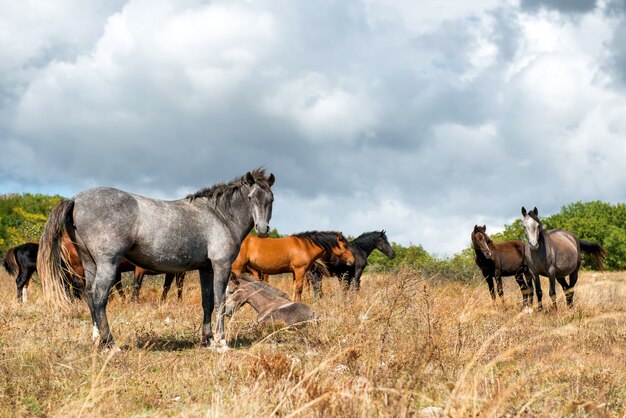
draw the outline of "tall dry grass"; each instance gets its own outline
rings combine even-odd
[[[38,301],[41,292],[32,284],[29,305],[17,306],[14,282],[3,274],[0,278],[0,416],[271,416],[413,416],[427,413],[460,416],[621,416],[626,413],[626,273],[584,273],[576,288],[576,308],[566,309],[560,288],[558,312],[521,314],[520,293],[512,278],[505,281],[505,304],[492,305],[485,284],[468,285],[444,280],[429,281],[406,269],[395,275],[366,275],[361,293],[343,293],[334,279],[324,281],[325,298],[310,302],[322,321],[299,330],[287,330],[267,325],[249,328],[256,314],[247,306],[227,322],[228,340],[233,349],[224,355],[199,347],[201,315],[197,278],[187,279],[184,303],[177,302],[172,294],[166,304],[158,304],[161,282],[147,282],[142,291],[142,303],[136,305],[114,297],[108,307],[110,323],[121,352],[101,352],[92,347],[89,314],[82,301],[68,314],[57,314]],[[276,276],[271,283],[289,293],[292,280]]]

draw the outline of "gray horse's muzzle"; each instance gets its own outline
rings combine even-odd
[[[268,224],[256,224],[255,227],[257,234],[260,238],[265,238],[269,235],[269,231],[270,229]]]

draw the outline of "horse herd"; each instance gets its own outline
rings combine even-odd
[[[283,321],[289,325],[314,319],[316,314],[300,301],[306,277],[310,279],[315,294],[321,296],[321,275],[334,275],[343,279],[346,285],[358,289],[367,258],[374,249],[378,249],[391,259],[395,254],[384,231],[368,232],[349,242],[340,232],[305,232],[282,238],[267,238],[272,211],[274,174],[267,175],[263,169],[256,169],[235,180],[202,189],[180,200],[168,201],[152,199],[111,188],[89,189],[61,202],[50,214],[39,243],[27,243],[9,250],[5,258],[5,268],[12,274],[18,273],[16,281],[18,302],[22,300],[23,291],[35,269],[40,274],[45,299],[60,307],[66,306],[72,297],[84,295],[91,314],[95,338],[104,347],[113,343],[105,308],[113,285],[122,296],[121,272],[135,271],[133,299],[138,300],[142,279],[147,274],[166,274],[162,300],[166,297],[172,282],[176,279],[180,300],[185,271],[199,270],[203,313],[202,344],[220,351],[228,350],[224,330],[224,317],[232,314],[238,306],[248,302],[258,313],[257,321],[272,319]],[[488,283],[491,296],[495,301],[494,278],[499,296],[503,294],[501,276],[514,275],[522,291],[524,306],[532,305],[533,286],[541,309],[540,274],[550,277],[550,295],[555,304],[555,280],[559,281],[571,305],[581,259],[581,249],[592,254],[601,267],[607,252],[597,244],[586,242],[565,231],[544,231],[536,208],[528,213],[522,208],[527,242],[511,241],[495,245],[488,236],[485,227],[475,226],[472,237],[477,263]],[[293,300],[267,284],[267,275],[291,272],[294,278]],[[212,314],[217,305],[215,335],[212,328]],[[254,227],[258,236],[249,234]]]

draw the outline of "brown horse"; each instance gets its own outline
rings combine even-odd
[[[249,275],[244,274],[236,277],[232,277],[228,284],[226,293],[225,312],[225,316],[232,316],[239,307],[245,304],[249,304],[257,311],[258,315],[256,321],[257,323],[265,321],[283,322],[288,326],[299,324],[303,324],[317,319],[317,316],[311,308],[303,303],[291,301],[286,294],[264,282],[256,280]]]
[[[498,296],[502,299],[503,295],[502,276],[514,276],[521,290],[523,299],[523,306],[526,308],[532,306],[533,300],[533,286],[532,281],[525,263],[524,252],[525,245],[522,241],[516,240],[507,241],[500,243],[494,243],[486,233],[486,226],[481,227],[476,225],[471,235],[472,244],[476,255],[475,260],[487,282],[492,300],[495,301],[496,297],[494,289],[494,277],[496,282]]]
[[[232,266],[232,273],[236,276],[247,271],[256,272],[257,277],[261,274],[276,274],[292,272],[294,279],[294,293],[292,298],[296,301],[300,301],[306,272],[310,269],[314,262],[326,252],[334,254],[347,264],[352,265],[355,259],[348,247],[348,243],[341,232],[329,232],[309,231],[282,238],[260,238],[250,235],[243,241],[239,254]]]

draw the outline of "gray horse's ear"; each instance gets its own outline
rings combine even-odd
[[[522,206],[521,211],[522,215],[525,217],[527,216],[527,212],[524,206],[523,208]]]
[[[538,210],[535,206],[533,210],[533,211],[530,212],[534,212],[535,215],[538,215]]]
[[[253,185],[255,182],[255,180],[251,172],[247,172],[245,176],[245,182],[249,185]]]
[[[268,179],[268,183],[270,187],[273,186],[273,185],[275,181],[275,177],[273,173],[271,173]]]

